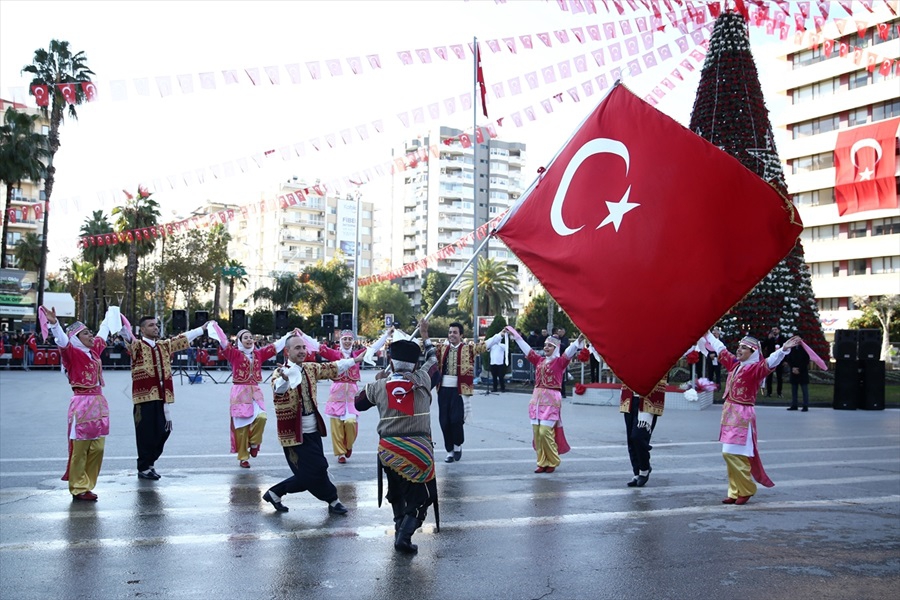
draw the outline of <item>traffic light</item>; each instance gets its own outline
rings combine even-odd
[[[340,315],[340,328],[343,330],[353,330],[353,314],[350,312],[342,312]]]

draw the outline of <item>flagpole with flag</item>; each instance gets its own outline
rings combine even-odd
[[[477,200],[478,190],[478,155],[477,126],[479,97],[484,107],[484,98],[480,93],[479,85],[483,85],[479,48],[477,38],[473,36],[473,143],[473,231],[478,229],[478,204]],[[478,320],[478,303],[477,256],[481,248],[478,244],[477,240],[473,239],[472,281],[473,301],[472,305],[473,315],[473,340],[477,342],[479,333]],[[484,239],[489,239],[489,235]]]

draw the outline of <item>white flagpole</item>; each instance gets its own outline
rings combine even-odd
[[[478,191],[479,187],[478,166],[478,140],[477,129],[478,109],[480,94],[478,76],[479,51],[477,37],[473,37],[473,157],[473,230],[477,230],[479,226],[478,221]],[[473,258],[472,262],[473,320],[473,341],[478,342],[478,291],[477,268],[477,256],[484,243],[476,247],[476,241],[473,237]],[[490,239],[489,234],[484,240]]]

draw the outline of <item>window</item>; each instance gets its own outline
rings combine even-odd
[[[848,224],[848,239],[862,238],[867,236],[867,221],[856,221]]]
[[[827,262],[813,263],[809,265],[810,269],[811,277],[816,278],[833,277],[837,277],[839,272],[839,263],[831,261]]]
[[[878,121],[888,119],[893,117],[900,116],[900,99],[896,99],[892,101],[887,101],[877,104],[872,104],[872,121]]]
[[[21,238],[21,232],[7,232],[7,247],[15,246]]]
[[[817,302],[819,310],[838,310],[840,307],[839,302],[839,298],[818,298]]]
[[[792,133],[793,139],[797,139],[810,136],[837,130],[839,126],[839,117],[835,115],[831,115],[795,124],[792,127]]]
[[[360,258],[360,266],[363,267],[369,268],[371,265],[371,260],[366,258]]]
[[[900,234],[900,218],[896,217],[873,220],[872,225],[872,235],[875,236],[896,234]]]
[[[872,76],[865,68],[849,74],[848,88],[851,90],[869,85],[872,81]]]
[[[868,107],[864,107],[849,111],[848,116],[848,122],[849,126],[853,126],[860,125],[864,124],[868,122]]]
[[[794,194],[792,198],[794,203],[799,206],[814,206],[830,204],[834,203],[834,188],[824,188],[826,189],[815,190]]]
[[[867,263],[866,259],[855,259],[848,261],[848,275],[852,276],[857,275],[867,275]]]
[[[372,220],[373,215],[372,211],[364,210],[362,212],[362,219],[368,220]]]
[[[363,235],[371,235],[372,231],[371,227],[365,226],[360,226],[360,233]]]
[[[872,266],[871,270],[872,274],[889,273],[893,273],[900,272],[900,256],[891,256],[887,257],[871,258]]]

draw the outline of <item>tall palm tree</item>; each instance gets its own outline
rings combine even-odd
[[[97,267],[87,261],[72,261],[72,273],[75,280],[78,285],[79,295],[81,302],[81,310],[80,315],[82,323],[87,321],[88,301],[87,293],[85,289],[85,285],[91,282],[94,278]]]
[[[45,192],[45,206],[42,239],[43,243],[39,273],[38,306],[43,305],[44,281],[46,274],[46,245],[48,234],[48,209],[55,181],[55,168],[52,161],[60,146],[59,128],[64,119],[65,108],[68,104],[68,113],[71,118],[77,120],[76,106],[81,104],[87,99],[81,83],[91,82],[91,76],[95,74],[86,66],[87,59],[83,51],[73,53],[70,49],[67,41],[50,40],[49,49],[35,49],[33,63],[25,66],[21,72],[33,74],[30,89],[33,95],[36,86],[47,86],[49,102],[40,108],[45,118],[49,118],[49,160],[44,188]],[[62,84],[73,84],[74,95],[72,104],[67,101],[60,86]]]
[[[96,267],[93,283],[94,306],[98,309],[91,321],[95,328],[99,317],[97,313],[104,314],[107,308],[104,302],[101,307],[101,300],[106,296],[106,263],[117,255],[120,249],[118,245],[105,245],[99,246],[95,245],[83,248],[82,253],[83,259]],[[102,210],[93,211],[92,216],[86,219],[80,229],[82,236],[93,236],[114,233],[113,227]]]
[[[4,124],[0,129],[0,179],[6,186],[6,206],[3,214],[2,237],[0,244],[0,267],[7,268],[7,240],[11,206],[15,189],[19,187],[23,180],[38,181],[44,176],[45,170],[44,160],[49,159],[48,141],[47,136],[35,131],[35,125],[40,116],[21,113],[10,106],[4,116]]]
[[[326,263],[319,262],[314,265],[306,267],[301,275],[300,288],[300,300],[309,314],[319,314],[330,311],[337,312],[350,308],[351,304],[353,270],[344,261],[334,258]]]
[[[491,258],[479,257],[477,270],[478,284],[478,303],[482,315],[497,315],[511,308],[519,277],[517,271],[506,264]],[[473,280],[471,270],[462,276],[459,290],[458,303],[460,310],[471,310],[473,302]]]
[[[224,270],[227,266],[229,261],[228,256],[228,243],[231,239],[230,235],[222,224],[215,224],[210,228],[209,235],[209,259],[215,271],[216,275],[214,287],[213,310],[214,319],[218,319],[220,315],[220,297],[221,283],[224,276]]]
[[[229,287],[228,304],[228,314],[230,319],[233,311],[234,293],[235,285],[245,286],[248,282],[246,268],[241,262],[231,258],[223,271]]]
[[[37,234],[29,232],[19,239],[15,247],[16,267],[28,271],[36,271],[40,268],[43,248],[43,244],[41,238]]]
[[[157,225],[160,214],[158,203],[151,198],[151,194],[144,186],[139,186],[136,197],[126,192],[126,205],[113,208],[112,214],[117,217],[115,225],[116,230],[120,232],[151,227]],[[138,259],[151,253],[155,246],[156,237],[152,236],[148,239],[139,240],[135,238],[129,241],[126,252],[127,258],[125,273],[125,294],[122,305],[122,313],[131,319],[135,319],[136,298]]]
[[[253,294],[253,300],[267,300],[272,306],[282,310],[287,310],[293,307],[301,300],[302,294],[302,289],[301,284],[297,277],[291,274],[283,274],[276,277],[273,288],[265,287],[257,289]]]

